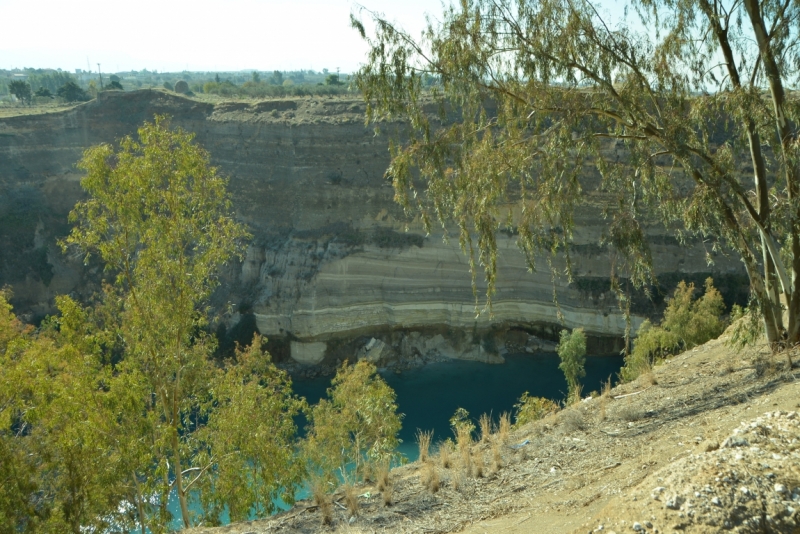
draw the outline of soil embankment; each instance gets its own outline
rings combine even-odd
[[[334,506],[334,524],[323,527],[319,510],[309,502],[300,502],[293,509],[272,518],[215,529],[194,528],[191,534],[217,534],[327,532],[367,533],[380,532],[554,533],[622,532],[767,532],[800,533],[800,397],[800,370],[787,368],[785,357],[771,357],[763,346],[736,353],[724,344],[727,335],[674,358],[657,367],[652,375],[615,388],[602,397],[589,400],[513,432],[502,446],[499,465],[494,465],[491,442],[473,446],[473,462],[483,462],[483,476],[467,475],[456,457],[451,468],[443,468],[438,458],[433,461],[441,486],[435,494],[423,482],[430,477],[429,467],[417,462],[392,471],[392,506],[384,506],[381,492],[371,484],[359,488],[360,512],[354,517],[342,506]],[[345,503],[342,495],[336,494],[335,503]]]

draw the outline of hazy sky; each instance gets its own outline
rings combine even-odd
[[[99,62],[104,72],[147,69],[160,71],[289,70],[307,69],[352,72],[365,60],[366,47],[357,32],[349,27],[349,15],[360,4],[371,10],[381,12],[417,36],[424,26],[424,13],[436,15],[442,11],[440,0],[363,0],[357,4],[351,0],[79,0],[0,0],[0,68],[60,68],[71,71],[77,68],[95,70]]]

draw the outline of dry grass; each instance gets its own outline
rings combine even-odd
[[[501,445],[499,439],[496,438],[492,440],[492,464],[491,468],[493,474],[497,473],[502,467]]]
[[[432,440],[433,430],[425,431],[417,430],[416,438],[419,450],[419,460],[422,462],[426,462],[429,457],[429,453],[430,445]]]
[[[650,366],[649,370],[641,375],[641,380],[643,385],[648,386],[657,385],[658,383],[652,368]]]
[[[346,506],[349,513],[351,517],[359,515],[359,504],[357,492],[352,484],[345,484],[343,490],[344,488],[344,494]]]
[[[424,464],[421,477],[423,486],[431,493],[436,493],[440,488],[440,480],[438,472],[435,465],[432,461],[429,461]]]
[[[393,505],[393,495],[394,489],[392,485],[386,485],[383,490],[381,490],[382,501],[385,507]]]
[[[608,402],[611,397],[610,392],[612,388],[611,383],[611,376],[607,380],[603,385],[602,389],[601,394],[598,400],[599,406],[599,419],[603,422],[606,418],[606,411]]]
[[[389,462],[383,462],[377,472],[376,483],[377,481],[377,487],[379,491],[384,492],[390,485],[390,469]]]
[[[564,431],[568,433],[573,433],[573,432],[586,430],[588,426],[583,414],[579,408],[577,407],[562,411],[559,416],[559,421],[562,423]]]
[[[461,456],[464,471],[467,477],[471,476],[472,470],[472,459],[471,448],[473,443],[470,429],[464,425],[458,427],[457,432],[457,443],[459,452]]]
[[[475,478],[482,478],[484,475],[484,462],[483,455],[481,451],[477,451],[472,460],[472,473]]]
[[[503,444],[507,443],[510,437],[511,424],[509,412],[503,412],[500,417],[499,424],[498,434],[500,439]]]
[[[480,416],[479,424],[481,433],[481,443],[487,443],[492,433],[492,424],[491,417],[485,413]]]
[[[333,520],[333,506],[330,495],[327,494],[324,481],[318,477],[311,480],[310,487],[314,503],[319,508],[323,525],[330,525]]]
[[[451,449],[450,441],[445,441],[440,443],[439,448],[439,456],[440,462],[443,468],[448,469],[452,466]]]

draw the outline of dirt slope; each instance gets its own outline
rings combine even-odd
[[[725,336],[674,358],[655,369],[654,375],[613,389],[605,397],[589,400],[514,432],[501,447],[501,466],[495,468],[491,443],[475,445],[472,462],[483,462],[483,477],[467,476],[459,461],[446,470],[435,460],[441,487],[435,494],[422,487],[429,470],[417,462],[392,471],[393,505],[385,506],[377,487],[360,487],[360,514],[351,518],[342,495],[335,496],[333,525],[323,527],[319,510],[309,502],[299,502],[294,509],[272,518],[214,529],[196,528],[193,533],[338,532],[420,532],[514,533],[611,532],[800,532],[800,417],[796,413],[800,399],[799,369],[789,370],[785,357],[773,358],[763,346],[736,353],[724,345]]]

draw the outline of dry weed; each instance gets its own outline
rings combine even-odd
[[[492,433],[492,424],[491,417],[485,413],[480,416],[479,424],[481,433],[481,443],[487,443]]]
[[[559,418],[565,432],[569,433],[586,430],[588,426],[581,410],[577,408],[561,411]]]
[[[439,456],[440,462],[443,468],[448,469],[452,466],[451,452],[451,448],[450,441],[445,441],[440,443],[439,448]]]
[[[390,486],[390,468],[388,461],[381,464],[378,470],[376,479],[378,490],[382,492],[388,487]]]
[[[417,432],[416,437],[419,450],[419,460],[422,462],[426,462],[429,457],[429,451],[432,438],[433,432],[432,430],[428,431],[423,431],[418,429]]]
[[[606,420],[606,415],[607,405],[612,396],[610,395],[611,389],[611,377],[609,376],[607,380],[603,385],[602,389],[601,394],[598,400],[600,413],[598,418],[602,421]]]
[[[472,473],[475,478],[482,478],[484,475],[484,461],[482,452],[479,449],[472,460]]]
[[[470,429],[465,426],[459,426],[457,430],[457,443],[465,473],[467,477],[471,476],[472,468],[471,448],[472,446],[472,435]]]
[[[501,448],[500,444],[499,439],[493,439],[492,442],[492,475],[498,472],[502,467],[502,463]]]
[[[345,484],[343,490],[344,488],[344,493],[346,506],[349,513],[351,517],[359,515],[359,505],[358,496],[354,487],[352,484]]]
[[[333,518],[333,507],[330,495],[327,494],[324,481],[320,478],[311,479],[310,488],[315,505],[319,508],[322,518],[322,523],[325,525],[331,525]]]
[[[394,489],[392,485],[386,485],[383,490],[381,490],[382,499],[384,506],[388,507],[393,504],[393,493]]]
[[[440,488],[440,480],[438,472],[434,463],[429,461],[424,464],[422,476],[422,483],[425,488],[432,493],[436,493]]]
[[[618,417],[623,420],[629,422],[633,422],[641,420],[645,417],[645,412],[641,407],[634,403],[630,403],[620,408],[617,412]]]
[[[511,425],[509,412],[503,412],[500,417],[499,424],[498,434],[501,441],[504,444],[508,442],[510,435]]]

